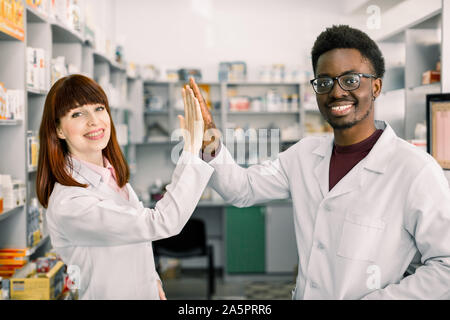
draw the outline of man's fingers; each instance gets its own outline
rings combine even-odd
[[[205,103],[202,95],[193,77],[190,77],[189,83],[190,81],[190,86],[194,92],[195,96],[199,101],[200,104],[204,104]]]
[[[194,79],[191,77],[189,83],[190,81],[190,86],[194,92],[195,97],[198,99],[200,106],[203,118],[208,121],[212,123],[212,117],[209,109],[208,108],[199,88]]]

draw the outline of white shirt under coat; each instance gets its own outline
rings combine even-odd
[[[376,121],[376,127],[384,131],[368,155],[363,159],[329,191],[329,175],[330,161],[333,145],[333,137],[306,137],[280,155],[277,159],[245,169],[236,164],[228,151],[223,145],[215,159],[209,162],[215,170],[209,184],[228,202],[239,207],[246,207],[276,199],[292,198],[294,210],[294,221],[299,260],[297,282],[293,298],[302,299],[450,299],[450,189],[442,169],[431,156],[398,137],[386,122]],[[408,266],[415,256],[425,265],[418,268],[414,275],[403,277]]]
[[[80,299],[159,299],[157,284],[158,276],[156,272],[152,248],[152,241],[173,236],[180,232],[193,212],[213,171],[212,167],[197,157],[187,152],[183,152],[174,171],[171,183],[166,187],[167,191],[162,199],[158,201],[154,209],[144,208],[129,183],[125,184],[129,194],[128,201],[104,182],[99,174],[73,158],[73,170],[72,175],[79,183],[88,184],[88,188],[66,186],[56,183],[50,198],[47,213],[47,222],[52,244],[67,266],[72,265],[79,267],[81,271],[79,294]]]

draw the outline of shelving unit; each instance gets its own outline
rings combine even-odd
[[[116,129],[127,129],[125,142],[121,147],[129,162],[132,175],[136,172],[135,147],[131,143],[139,142],[136,136],[141,136],[135,131],[143,128],[142,113],[142,80],[136,77],[132,78],[127,77],[124,65],[116,62],[95,50],[92,46],[92,41],[88,41],[85,37],[78,32],[70,29],[60,22],[49,18],[44,14],[32,7],[25,5],[24,20],[24,36],[23,40],[6,33],[0,27],[0,51],[4,57],[9,57],[0,62],[0,81],[4,83],[7,89],[17,89],[23,92],[25,104],[24,120],[0,120],[0,148],[5,151],[0,159],[0,173],[9,175],[26,183],[27,193],[27,204],[4,212],[0,216],[0,248],[27,248],[27,215],[31,198],[36,197],[35,185],[36,181],[36,168],[28,168],[27,161],[27,130],[38,132],[44,107],[45,100],[51,85],[50,59],[59,56],[64,56],[67,63],[74,65],[79,72],[97,80],[107,80],[100,85],[111,85],[120,89],[120,93],[111,109]],[[26,47],[40,48],[44,49],[46,54],[46,89],[27,88],[26,77]],[[36,246],[29,248],[28,254],[37,256],[51,248],[48,233],[45,229],[43,237]]]
[[[441,83],[434,83],[422,86],[422,74],[428,70],[434,70],[437,62],[446,58],[441,56],[442,36],[442,15],[437,3],[433,0],[433,8],[423,12],[424,16],[418,17],[415,21],[411,21],[402,28],[398,28],[394,31],[380,36],[377,40],[381,50],[386,60],[386,72],[383,83],[383,91],[376,103],[376,118],[387,120],[399,136],[408,140],[414,139],[416,123],[424,122],[426,118],[426,95],[429,94],[442,92]]]

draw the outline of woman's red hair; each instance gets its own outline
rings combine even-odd
[[[64,116],[72,109],[88,104],[99,104],[104,105],[111,119],[111,134],[110,139],[106,147],[102,150],[103,156],[107,158],[115,170],[119,187],[123,187],[129,181],[129,167],[122,153],[117,140],[116,131],[112,120],[107,97],[104,91],[94,80],[82,75],[71,75],[59,79],[51,88],[46,98],[42,119],[39,131],[40,146],[37,172],[36,187],[37,197],[42,205],[47,208],[49,198],[56,182],[66,186],[88,187],[86,184],[81,184],[75,180],[67,169],[67,165],[71,165],[66,161],[66,157],[69,153],[66,141],[57,137],[57,129],[60,119]]]

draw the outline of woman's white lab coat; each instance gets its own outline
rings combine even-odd
[[[450,189],[442,169],[431,156],[396,136],[392,128],[385,123],[376,121],[377,128],[385,130],[368,155],[362,160],[329,191],[330,158],[333,146],[333,138],[316,137],[306,138],[279,155],[278,159],[245,169],[238,166],[224,145],[214,160],[208,163],[215,169],[210,183],[228,203],[242,207],[277,199],[292,198],[294,209],[294,221],[299,259],[297,283],[294,299],[450,299]],[[415,255],[425,265],[417,269],[415,274],[403,279],[403,274]]]
[[[70,187],[56,183],[50,198],[46,217],[52,244],[56,251],[71,270],[80,270],[80,277],[74,282],[79,288],[80,299],[159,299],[157,284],[158,276],[156,272],[152,248],[152,241],[176,235],[180,232],[193,212],[213,171],[212,167],[205,162],[187,152],[183,152],[174,171],[171,183],[167,186],[165,195],[156,205],[155,209],[144,208],[130,185],[126,184],[129,194],[128,202],[101,180],[101,176],[74,159],[72,176],[81,183],[88,184],[88,188]]]

